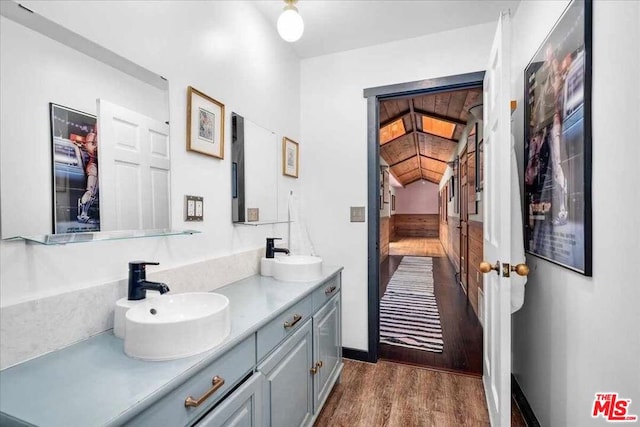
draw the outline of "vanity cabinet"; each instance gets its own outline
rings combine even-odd
[[[140,361],[124,355],[122,340],[109,333],[101,334],[69,347],[0,371],[0,425],[65,427],[70,425],[95,426],[179,426],[202,427],[222,426],[307,427],[313,424],[342,371],[341,334],[341,268],[326,268],[323,279],[312,282],[280,282],[270,278],[254,276],[216,290],[229,298],[231,306],[231,332],[228,340],[216,349],[187,358],[158,362]],[[74,390],[73,399],[69,399],[69,390]]]
[[[322,308],[313,316],[313,358],[314,362],[313,373],[314,391],[313,396],[315,409],[318,413],[341,372],[342,364],[341,324],[341,317],[340,294],[338,293]]]
[[[258,366],[258,370],[265,376],[264,388],[265,408],[263,416],[265,426],[295,426],[308,425],[313,416],[313,384],[310,369],[312,365],[313,353],[312,322],[309,318],[304,325],[281,345],[263,362]]]
[[[336,286],[332,285],[321,288],[323,297],[332,296],[328,301],[323,301],[324,305],[294,333],[281,344],[258,366],[258,370],[265,376],[264,405],[264,426],[281,427],[310,425],[318,414],[341,372],[342,361],[339,277]]]

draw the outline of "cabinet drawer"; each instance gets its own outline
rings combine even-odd
[[[335,295],[338,293],[341,287],[341,274],[339,273],[330,279],[313,292],[312,296],[313,300],[313,312],[315,312],[319,309],[328,301]]]
[[[263,386],[264,378],[262,374],[256,373],[229,396],[215,409],[192,427],[248,426],[249,427],[257,427],[262,425],[263,415],[262,416],[263,400]]]
[[[276,318],[260,329],[257,333],[257,356],[258,362],[265,357],[279,343],[305,323],[311,316],[312,310],[312,296],[308,296],[288,309]]]
[[[210,408],[252,370],[255,365],[255,339],[253,334],[224,354],[184,383],[173,390],[131,421],[128,425],[137,426],[163,425],[172,426],[185,425],[193,421],[204,413]],[[197,407],[185,407],[185,400],[188,396],[194,399],[200,399],[206,392],[212,388],[212,379],[217,376],[224,379],[224,384],[208,398]]]

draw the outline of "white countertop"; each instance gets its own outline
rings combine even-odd
[[[124,342],[108,331],[68,347],[0,371],[0,421],[17,420],[19,425],[54,426],[105,426],[120,425],[131,419],[182,383],[295,303],[303,298],[340,271],[342,267],[323,267],[323,279],[309,282],[280,282],[270,277],[252,276],[213,291],[228,296],[230,302],[231,332],[222,344],[210,351],[186,358],[171,361],[157,362],[142,361],[130,358],[123,353]]]

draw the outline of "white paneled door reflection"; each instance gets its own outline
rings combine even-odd
[[[98,102],[98,151],[99,173],[100,213],[103,230],[170,229],[170,174],[169,125],[101,99]]]

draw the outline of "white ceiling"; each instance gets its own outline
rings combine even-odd
[[[446,0],[442,1],[426,0],[299,0],[297,7],[305,23],[305,30],[301,39],[291,45],[299,57],[306,58],[430,34],[497,20],[500,11],[510,8],[513,14],[520,0]],[[261,0],[252,2],[272,25],[275,32],[277,19],[285,4],[283,0]]]

